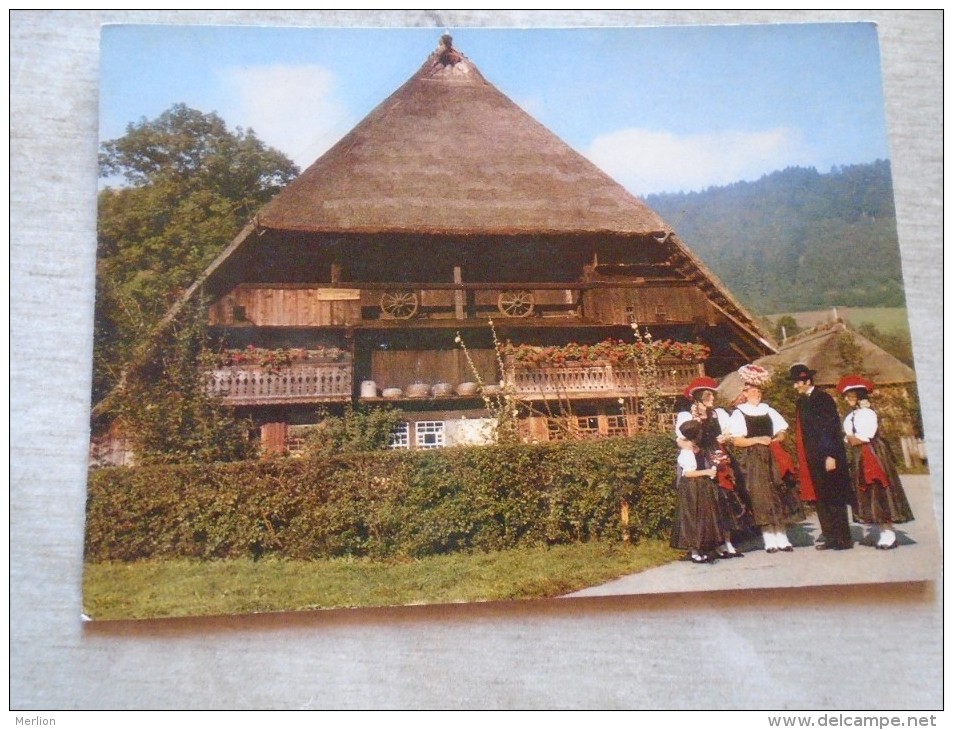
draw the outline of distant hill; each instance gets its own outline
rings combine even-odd
[[[696,193],[650,195],[644,200],[671,225],[679,236],[724,282],[737,297],[759,314],[819,309],[832,306],[869,307],[905,307],[889,161],[881,160],[872,163],[835,168],[825,175],[812,168],[790,168],[767,175],[754,182],[741,182]]]

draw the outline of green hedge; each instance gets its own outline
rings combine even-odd
[[[527,445],[498,445],[409,452],[377,452],[319,460],[292,459],[197,466],[156,466],[95,470],[89,476],[85,556],[92,561],[193,557],[198,558],[260,557],[269,554],[298,559],[338,556],[414,557],[460,550],[491,550],[607,538],[619,540],[626,531],[634,542],[643,536],[661,537],[669,532],[674,506],[675,445],[664,435],[637,438]],[[629,504],[629,525],[622,525],[620,506],[623,499]]]

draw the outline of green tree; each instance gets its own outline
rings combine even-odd
[[[882,332],[874,323],[864,322],[857,329],[858,333],[907,365],[913,368],[914,360],[911,339],[908,332]]]
[[[790,426],[789,439],[793,443],[796,414],[796,404],[798,396],[787,376],[788,372],[787,368],[779,368],[773,372],[770,379],[764,387],[762,392],[764,401],[774,408],[788,421]]]
[[[129,125],[123,137],[102,143],[99,160],[100,176],[111,183],[121,178],[119,187],[107,186],[98,195],[97,299],[95,313],[93,395],[95,403],[115,386],[131,357],[183,290],[203,271],[259,208],[297,175],[298,169],[284,154],[263,144],[250,129],[230,131],[220,117],[177,104],[156,118]]]
[[[777,342],[782,342],[787,338],[793,337],[801,331],[794,317],[790,315],[785,315],[779,318],[774,328],[774,335]]]
[[[207,368],[203,367],[206,337],[205,308],[200,301],[188,306],[173,325],[162,332],[151,357],[130,372],[118,397],[117,414],[139,463],[206,463],[251,458],[257,447],[250,437],[252,425],[249,421],[238,419],[207,392]]]
[[[881,160],[871,163],[835,168],[825,175],[812,168],[789,168],[766,175],[754,182],[740,182],[695,193],[649,195],[646,203],[674,225],[680,237],[742,301],[761,314],[808,310],[833,306],[903,306],[904,300],[889,161]]]
[[[861,348],[853,334],[849,330],[845,330],[838,335],[836,345],[840,359],[844,369],[847,373],[852,373],[864,375],[869,375],[865,362]]]
[[[374,408],[360,407],[356,410],[348,403],[342,416],[332,416],[325,409],[318,412],[318,423],[311,431],[307,437],[305,446],[307,454],[312,457],[325,459],[340,454],[350,454],[389,449],[392,433],[404,418],[401,411],[390,407]]]

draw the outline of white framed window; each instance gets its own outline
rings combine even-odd
[[[396,424],[391,432],[389,447],[391,449],[410,449],[409,422],[401,422]]]
[[[305,445],[308,437],[315,427],[314,425],[289,425],[287,430],[286,443],[286,449],[290,455],[301,456],[305,451]]]
[[[415,444],[416,448],[421,449],[440,448],[444,446],[445,442],[445,425],[444,421],[419,421],[415,423]]]

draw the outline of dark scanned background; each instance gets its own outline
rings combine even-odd
[[[942,618],[939,574],[935,583],[401,608],[113,625],[82,625],[80,589],[94,272],[99,24],[104,22],[225,23],[285,25],[384,25],[446,27],[469,25],[632,25],[873,20],[879,22],[901,249],[937,511],[942,520],[942,11],[420,11],[14,11],[10,13],[11,141],[11,266],[10,709],[24,711],[65,709],[502,708],[761,709],[924,710],[942,708]]]

